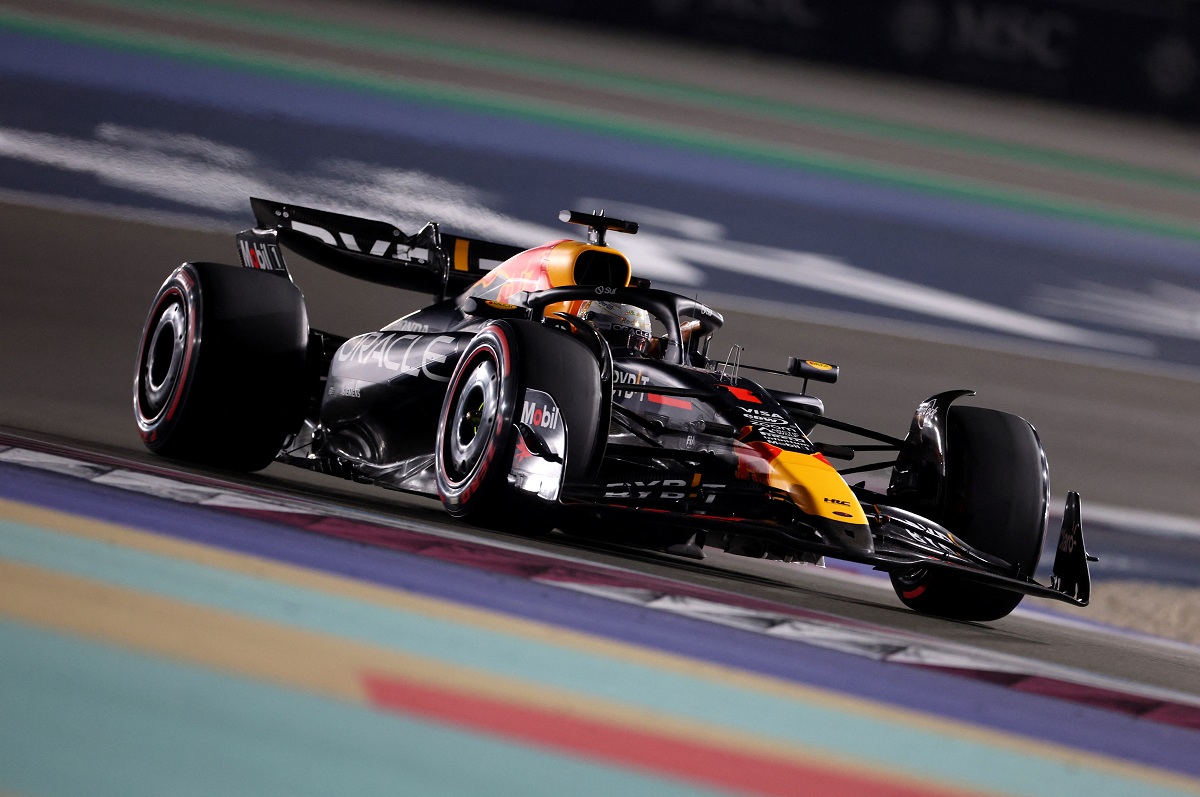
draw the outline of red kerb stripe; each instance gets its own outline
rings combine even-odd
[[[944,797],[974,793],[930,784],[919,787],[892,783],[883,776],[873,777],[838,770],[831,767],[730,750],[715,745],[524,705],[450,690],[388,676],[364,674],[365,687],[374,706],[573,755],[709,787],[727,788],[744,794],[789,796],[814,793],[827,797]]]

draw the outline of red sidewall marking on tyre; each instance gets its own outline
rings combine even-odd
[[[493,428],[487,447],[473,473],[459,481],[452,481],[447,476],[447,481],[457,492],[453,495],[442,494],[442,497],[457,505],[464,503],[479,489],[480,482],[485,478],[496,455],[497,450],[496,441],[503,428],[504,422],[503,415],[497,406]],[[457,372],[455,379],[448,392],[448,396],[454,396],[462,380],[470,371],[476,360],[486,352],[501,370],[497,377],[501,385],[498,389],[498,395],[502,392],[505,379],[511,372],[511,354],[507,339],[500,328],[494,326],[490,331],[494,334],[496,341],[495,345],[487,345],[476,350]],[[454,433],[449,429],[449,410],[442,425],[442,435]],[[444,440],[439,445],[439,451],[444,452],[445,444]],[[504,396],[500,395],[499,403],[503,403]]]
[[[163,420],[168,421],[172,419],[182,400],[183,395],[188,387],[188,380],[193,363],[193,348],[195,336],[195,330],[197,322],[195,308],[187,306],[186,297],[180,297],[184,299],[184,306],[187,316],[187,338],[183,355],[183,362],[171,405]]]
[[[178,301],[183,309],[187,318],[186,340],[181,369],[173,387],[171,404],[166,410],[159,413],[154,420],[147,417],[142,410],[140,388],[137,394],[138,406],[138,413],[146,424],[153,424],[154,428],[140,431],[144,440],[154,440],[157,436],[157,428],[172,419],[178,408],[185,390],[192,366],[196,322],[194,308],[189,308],[187,297],[179,287],[171,286],[160,297],[149,318],[157,322],[161,317],[161,311],[174,299]],[[147,335],[150,331],[151,321],[149,319],[143,333],[141,350],[138,365],[139,370],[138,379],[147,362],[149,355]],[[191,278],[181,271],[179,275],[182,281],[191,282]]]

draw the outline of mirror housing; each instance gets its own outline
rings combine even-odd
[[[805,360],[795,357],[789,357],[787,373],[792,376],[824,383],[836,383],[839,375],[839,366],[812,360]]]

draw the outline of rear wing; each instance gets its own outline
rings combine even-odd
[[[320,265],[351,277],[387,286],[432,294],[442,298],[458,295],[500,263],[523,251],[523,247],[440,233],[437,223],[430,222],[414,235],[408,235],[389,223],[251,197],[251,204],[258,227],[238,234],[238,243],[243,265],[288,275],[279,246],[283,246]]]

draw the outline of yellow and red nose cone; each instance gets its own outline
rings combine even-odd
[[[764,442],[746,443],[747,450],[739,459],[739,477],[763,483],[786,492],[799,509],[807,515],[829,521],[837,528],[849,527],[845,536],[870,541],[870,535],[866,517],[858,500],[842,477],[823,456],[786,451]],[[858,534],[853,527],[861,527],[862,533]]]

